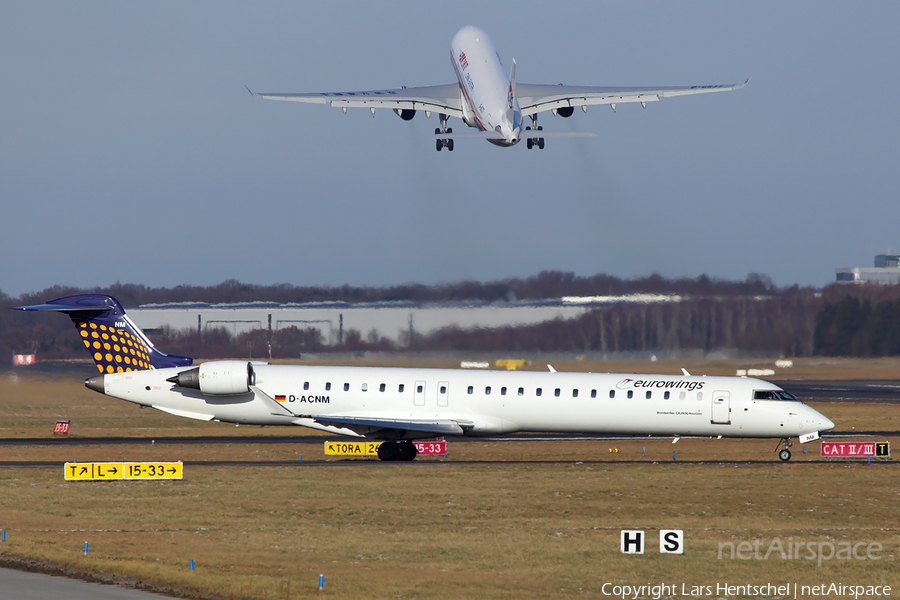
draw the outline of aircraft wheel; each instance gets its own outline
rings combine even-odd
[[[440,128],[435,128],[434,132],[436,136],[437,135],[441,133]]]
[[[543,150],[545,145],[545,143],[544,138],[539,138],[538,143],[538,145],[539,149]]]
[[[526,144],[528,150],[529,148],[529,150],[533,148],[533,140],[532,138],[528,138]]]
[[[542,126],[538,126],[536,129],[539,131],[542,131],[543,129],[543,127]]]
[[[439,140],[436,140],[436,149],[439,153],[441,150],[443,145],[441,140],[437,139]]]
[[[399,452],[398,460],[403,461],[412,461],[416,458],[417,454],[416,448],[412,442],[407,441],[405,442],[400,442],[396,445]]]
[[[789,449],[784,449],[780,450],[778,454],[780,460],[784,462],[785,462],[789,461],[791,457],[791,453]]]
[[[453,132],[452,128],[447,128],[447,133],[450,134]]]
[[[449,139],[447,144],[448,150],[452,152],[454,149],[454,141],[453,139]]]
[[[379,459],[383,461],[395,461],[400,458],[400,454],[398,444],[393,442],[383,442],[379,447],[377,454]]]
[[[530,126],[526,126],[526,131],[531,131],[531,127]]]

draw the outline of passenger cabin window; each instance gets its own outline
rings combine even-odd
[[[405,388],[405,385],[403,384],[399,384],[398,392],[401,393],[403,393]]]
[[[561,396],[560,395],[560,388],[556,388],[554,392],[554,396],[557,397]]]
[[[500,393],[505,396],[507,393],[507,389],[504,385],[504,387],[502,387]]]
[[[664,399],[666,400],[670,399],[670,393],[669,391],[665,391],[664,394]]]
[[[447,387],[443,385],[440,388],[440,393],[442,394],[446,394],[447,392]]]
[[[524,394],[524,389],[523,387],[519,387],[517,392],[518,396],[523,396]]]
[[[424,388],[423,385],[418,385],[417,388],[417,393],[423,393]]]
[[[367,383],[363,383],[362,385],[361,383],[361,391],[366,392],[368,388]]]
[[[628,399],[632,399],[633,397],[633,391],[631,390],[630,389],[627,393],[627,397]]]
[[[610,390],[609,393],[609,398],[614,399],[616,394],[615,391],[616,390]]]
[[[596,389],[592,389],[591,392],[591,398],[596,398],[597,396],[597,391]]]
[[[702,392],[698,392],[697,395],[697,400],[700,401],[703,399],[703,394]]]
[[[485,395],[490,395],[491,391],[491,387],[490,386],[486,386],[485,389]]]
[[[379,387],[379,391],[381,392],[385,392],[386,388],[386,384],[385,383],[381,383]]]
[[[648,390],[645,395],[646,400],[647,399],[651,399],[652,395],[652,392]]]
[[[325,390],[328,391],[330,391],[331,387],[331,383],[329,382],[327,382],[325,386]]]
[[[578,391],[577,389],[573,389],[572,393],[572,397],[575,398],[579,397],[578,396]]]
[[[536,391],[536,396],[538,396],[538,397],[542,395],[542,388],[537,388]]]
[[[472,395],[474,390],[473,386],[468,386],[467,391],[468,394]]]
[[[304,382],[303,388],[304,390],[308,390],[309,388],[309,382],[307,381],[308,382]]]
[[[686,392],[682,391],[679,394],[679,399],[681,400],[685,400],[686,398]]]
[[[343,387],[344,391],[349,391],[350,387],[350,385],[349,383],[345,383]]]

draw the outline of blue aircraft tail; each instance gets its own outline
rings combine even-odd
[[[89,350],[101,374],[192,365],[193,360],[187,357],[168,355],[159,351],[141,330],[129,319],[120,303],[111,296],[98,294],[85,294],[59,298],[42,305],[16,307],[17,310],[32,311],[51,311],[65,313],[71,318],[85,346]]]

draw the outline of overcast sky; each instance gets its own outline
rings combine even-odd
[[[836,267],[872,266],[873,255],[900,248],[898,232],[900,2],[565,2],[518,2],[337,2],[4,2],[0,8],[0,291],[15,296],[57,284],[87,287],[123,282],[153,286],[208,285],[231,279],[260,284],[377,286],[525,277],[546,269],[634,276],[745,278],[751,271],[770,275],[778,285],[830,283]],[[541,115],[544,129],[596,132],[596,138],[548,138],[544,151],[497,147],[478,139],[459,139],[453,153],[434,151],[435,116],[404,122],[388,111],[351,110],[251,98],[243,86],[262,92],[343,91],[454,83],[448,44],[459,27],[476,24],[492,36],[506,68],[516,58],[518,82],[594,85],[683,85],[752,82],[741,91],[671,99],[641,106],[594,107],[569,119]]]

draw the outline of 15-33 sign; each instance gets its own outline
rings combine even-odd
[[[179,462],[117,462],[115,463],[65,463],[65,480],[88,480],[97,481],[117,479],[183,479],[183,464]]]

